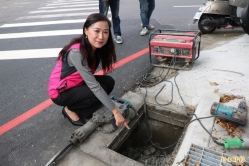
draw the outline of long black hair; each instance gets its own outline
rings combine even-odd
[[[68,50],[72,45],[76,43],[80,43],[80,51],[82,55],[82,62],[86,59],[87,59],[89,67],[91,68],[95,67],[95,57],[96,57],[93,52],[92,47],[87,38],[86,37],[84,30],[87,29],[93,24],[100,21],[105,21],[108,23],[109,27],[109,37],[106,44],[102,47],[96,49],[95,54],[99,57],[102,64],[102,68],[104,71],[104,73],[113,70],[112,64],[116,62],[116,57],[115,48],[111,32],[111,23],[109,19],[104,15],[100,13],[94,13],[90,15],[89,15],[83,26],[83,33],[81,36],[74,38],[65,46],[63,48],[59,53],[58,60],[66,54]]]

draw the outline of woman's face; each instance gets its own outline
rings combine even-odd
[[[84,30],[91,45],[94,52],[97,48],[100,48],[104,46],[107,42],[109,35],[109,26],[107,22],[108,21],[100,21],[93,24],[87,29]]]

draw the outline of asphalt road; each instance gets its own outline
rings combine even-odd
[[[30,110],[49,99],[47,93],[47,82],[52,69],[55,63],[57,54],[47,57],[50,49],[63,47],[72,37],[77,36],[77,33],[70,34],[66,31],[61,30],[75,30],[82,28],[84,22],[58,24],[32,25],[33,22],[39,22],[85,19],[89,13],[98,12],[98,1],[80,0],[81,1],[74,0],[69,3],[61,4],[64,0],[51,0],[47,1],[29,0],[0,0],[0,88],[0,122],[1,128],[9,122]],[[5,132],[0,137],[0,165],[9,166],[38,166],[45,165],[48,161],[53,156],[67,144],[72,133],[77,127],[71,125],[61,114],[61,107],[53,104],[34,116]],[[196,29],[196,25],[192,25],[192,18],[202,1],[196,0],[190,0],[186,1],[178,0],[156,0],[156,8],[152,16],[151,22],[157,29],[183,29],[185,30]],[[120,9],[122,36],[124,43],[120,45],[116,44],[116,49],[119,61],[142,50],[148,47],[148,36],[140,36],[141,24],[139,13],[139,0],[121,0]],[[110,74],[117,81],[112,95],[120,96],[135,86],[135,83],[141,80],[142,76],[152,69],[149,59],[148,53],[118,68]],[[74,10],[67,10],[50,12],[59,9],[76,9]],[[30,23],[30,25],[24,26],[15,23]],[[63,32],[59,35],[53,35],[57,32]]]

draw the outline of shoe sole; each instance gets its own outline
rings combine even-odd
[[[115,40],[116,43],[118,44],[122,44],[123,42],[124,41],[120,42],[119,42]]]
[[[155,27],[151,28],[148,27],[148,30],[153,30],[154,28]],[[141,23],[141,27],[144,27],[142,25]]]
[[[140,33],[141,36],[146,36],[144,35],[148,34],[148,31],[147,33]]]

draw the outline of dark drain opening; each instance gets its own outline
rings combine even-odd
[[[175,148],[176,144],[169,148],[163,150],[162,148],[167,147],[173,144],[178,140],[182,133],[183,129],[182,127],[175,126],[170,124],[149,118],[148,120],[149,128],[146,124],[144,120],[137,126],[131,134],[124,142],[117,151],[119,153],[123,155],[139,162],[143,164],[148,165],[165,166],[168,161],[170,160],[171,154]],[[153,135],[150,139],[149,135]],[[150,131],[149,129],[150,126]]]

